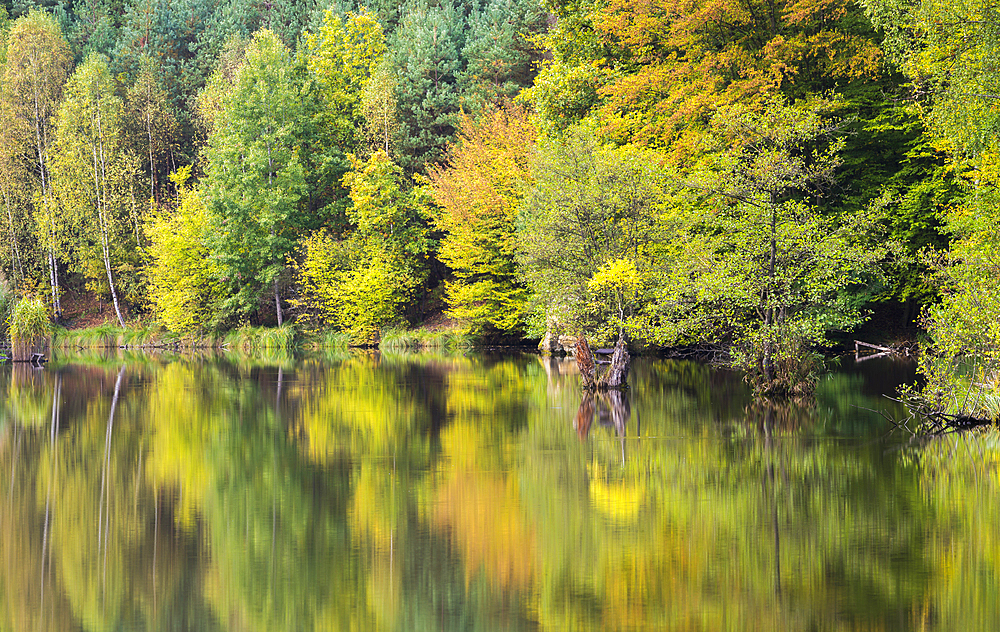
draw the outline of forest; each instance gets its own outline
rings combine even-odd
[[[881,312],[923,327],[931,344],[923,362],[929,375],[970,354],[990,361],[1000,358],[997,219],[1000,9],[988,2],[861,0],[407,0],[403,2],[195,0],[17,0],[4,6],[0,93],[0,257],[6,305],[33,305],[59,323],[66,294],[84,292],[112,305],[119,325],[150,321],[178,334],[224,331],[248,324],[344,333],[356,344],[373,344],[387,327],[413,326],[442,313],[477,340],[535,340],[548,333],[581,333],[606,342],[624,334],[638,346],[723,345],[759,390],[792,390],[810,382],[812,351]]]

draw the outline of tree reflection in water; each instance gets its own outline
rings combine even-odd
[[[993,440],[984,435],[975,446],[920,446],[901,451],[885,441],[877,394],[865,395],[865,378],[844,372],[822,383],[812,406],[771,408],[750,405],[739,376],[686,362],[636,361],[629,390],[584,395],[571,369],[530,356],[396,356],[381,354],[308,361],[236,359],[104,360],[35,372],[0,369],[7,421],[0,429],[0,464],[11,480],[0,488],[0,628],[17,630],[142,629],[257,630],[348,629],[380,630],[882,629],[968,627],[997,613],[997,596],[981,591],[968,603],[961,596],[992,568],[995,517],[987,499],[998,492]],[[955,465],[964,448],[981,457],[976,468]],[[971,510],[980,522],[975,530],[964,518]]]

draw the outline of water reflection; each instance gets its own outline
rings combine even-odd
[[[816,405],[753,406],[738,376],[691,362],[639,360],[633,366],[630,391],[582,394],[572,364],[532,356],[360,355],[308,359],[109,355],[38,371],[10,366],[0,368],[0,391],[7,393],[0,439],[0,470],[10,478],[0,497],[0,628],[18,630],[439,630],[858,629],[972,629],[997,615],[995,513],[999,451],[994,435],[979,434],[912,446],[893,439],[876,410],[893,404],[876,396],[864,375],[842,371],[820,385]]]

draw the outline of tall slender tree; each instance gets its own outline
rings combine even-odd
[[[52,172],[54,188],[70,220],[82,229],[74,246],[77,259],[86,266],[90,248],[89,235],[98,235],[100,257],[119,324],[125,326],[120,304],[112,259],[117,219],[128,205],[130,179],[134,173],[134,161],[127,151],[123,131],[124,107],[121,99],[115,93],[106,58],[98,53],[92,53],[70,78],[56,119],[55,142],[52,160]]]
[[[179,131],[178,121],[168,101],[166,92],[161,85],[151,57],[145,55],[140,63],[140,70],[135,82],[127,92],[127,135],[136,146],[141,147],[141,151],[135,153],[145,155],[145,164],[149,177],[149,199],[156,201],[159,195],[162,176],[171,171],[169,162],[171,150],[176,142]]]
[[[52,120],[61,98],[63,86],[71,69],[72,59],[71,52],[58,24],[50,15],[40,11],[33,11],[15,21],[8,40],[7,61],[4,76],[7,90],[5,96],[10,99],[11,113],[26,135],[32,148],[32,173],[35,186],[35,217],[47,255],[53,312],[57,317],[61,315],[59,296],[59,276],[54,229],[55,210],[49,173],[49,152],[52,141]]]

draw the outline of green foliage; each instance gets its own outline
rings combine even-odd
[[[1000,84],[1000,71],[993,62],[1000,52],[1000,12],[994,3],[978,0],[971,2],[947,0],[905,3],[892,0],[866,0],[861,3],[872,20],[886,35],[886,46],[902,69],[913,79],[917,90],[930,96],[932,106],[929,121],[938,135],[948,139],[949,147],[957,157],[972,157],[995,146],[996,133],[1000,125],[1000,106],[996,98]]]
[[[33,220],[31,230],[44,253],[46,263],[37,266],[48,269],[48,283],[51,289],[53,311],[58,312],[59,282],[55,257],[59,246],[55,233],[58,210],[53,199],[49,159],[53,135],[54,116],[62,96],[62,88],[72,69],[72,56],[59,25],[50,15],[38,10],[33,10],[13,23],[7,38],[6,63],[4,69],[4,98],[9,102],[9,112],[17,138],[22,147],[23,162],[21,167],[27,174],[28,190]],[[9,196],[5,201],[9,208]]]
[[[381,150],[388,154],[393,152],[399,129],[395,93],[397,80],[390,59],[387,55],[375,69],[372,75],[365,84],[361,96],[360,111],[364,119],[364,128],[369,151],[373,152]]]
[[[411,172],[422,171],[426,165],[443,157],[446,144],[452,140],[457,128],[460,105],[458,78],[463,68],[463,61],[460,54],[465,38],[465,21],[461,9],[454,0],[439,2],[415,0],[408,7],[392,43],[394,65],[398,74],[396,97],[400,127],[396,145],[401,165]]]
[[[997,392],[996,372],[998,367],[996,318],[1000,304],[995,281],[997,187],[1000,182],[1000,144],[996,141],[1000,124],[1000,107],[997,100],[1000,74],[994,61],[1000,49],[1000,32],[997,7],[987,2],[922,2],[904,3],[869,0],[862,3],[874,23],[886,34],[886,46],[905,73],[912,79],[914,92],[926,97],[925,119],[932,135],[927,141],[935,149],[947,151],[950,158],[946,195],[941,195],[942,186],[930,182],[915,194],[942,199],[949,203],[939,205],[938,214],[951,241],[947,251],[926,255],[942,300],[925,308],[924,323],[932,340],[920,363],[927,383],[923,396],[939,411],[975,413],[976,405],[967,408],[966,403],[987,400]],[[977,367],[970,372],[961,368],[970,360]]]
[[[307,230],[325,226],[339,233],[346,229],[345,209],[347,205],[347,193],[342,180],[350,165],[346,154],[359,151],[367,146],[364,92],[386,58],[386,44],[381,25],[363,9],[358,13],[339,16],[327,10],[320,28],[305,35],[298,52],[298,63],[304,66],[304,90],[306,126],[301,136],[300,154],[304,165],[308,192],[309,215],[314,217]]]
[[[810,365],[807,348],[822,343],[827,331],[849,329],[863,320],[862,304],[885,282],[882,261],[893,255],[898,246],[887,239],[877,217],[867,212],[833,218],[808,203],[808,194],[818,197],[833,179],[843,142],[836,137],[834,128],[822,115],[822,106],[792,107],[775,100],[763,113],[744,106],[724,107],[713,118],[698,189],[715,197],[715,209],[692,224],[690,240],[708,245],[709,256],[700,261],[690,256],[681,262],[682,273],[674,273],[673,300],[658,304],[668,312],[694,309],[699,316],[683,318],[715,330],[715,334],[736,344],[735,360],[759,392],[787,393],[810,389],[811,378],[804,384],[785,380],[809,377],[808,367],[794,367],[795,357]]]
[[[0,284],[0,338],[9,338],[9,325],[13,310],[17,302],[17,297],[6,284]]]
[[[316,33],[308,33],[304,40],[305,65],[316,84],[322,106],[317,115],[317,132],[331,136],[331,144],[348,151],[355,148],[360,140],[356,135],[362,121],[361,104],[362,90],[374,74],[386,53],[385,39],[379,23],[366,12],[350,15],[343,19],[327,10],[322,25]]]
[[[55,327],[53,331],[53,344],[55,348],[66,350],[99,349],[113,349],[148,346],[159,346],[177,341],[159,326],[140,323],[123,328],[110,323],[104,323],[95,327],[68,330],[61,327]]]
[[[279,300],[278,278],[283,270],[286,258],[294,249],[300,232],[308,220],[302,204],[307,192],[304,166],[298,152],[304,118],[302,100],[289,52],[272,32],[259,31],[246,50],[246,61],[237,74],[234,90],[225,96],[219,118],[209,139],[207,176],[204,184],[209,212],[208,245],[215,259],[226,294],[220,306],[220,322],[240,322],[258,309],[265,293],[273,289],[275,301]],[[280,324],[280,305],[277,309]]]
[[[618,307],[590,294],[590,281],[594,275],[615,261],[627,260],[636,268],[638,277],[645,279],[662,263],[663,247],[670,243],[675,223],[667,207],[674,184],[663,167],[661,157],[653,152],[632,147],[614,148],[600,145],[590,128],[580,127],[571,130],[561,139],[541,143],[533,167],[536,186],[526,199],[518,225],[518,246],[522,273],[532,291],[532,311],[531,332],[537,336],[554,323],[571,331],[603,326],[609,311],[619,316]],[[627,320],[625,327],[638,336],[644,327],[638,320]],[[641,312],[642,305],[629,304],[626,316]],[[594,289],[601,298],[609,298],[599,283]]]
[[[162,84],[163,79],[158,73],[152,58],[146,56],[141,59],[138,74],[135,81],[126,94],[126,124],[125,140],[132,145],[131,153],[140,158],[144,168],[149,177],[148,199],[152,201],[161,199],[165,188],[165,178],[170,172],[170,156],[178,147],[180,128],[177,115]]]
[[[521,90],[531,86],[543,53],[538,41],[547,26],[546,14],[540,2],[533,0],[486,0],[481,3],[475,3],[468,17],[462,56],[467,63],[459,78],[459,85],[462,93],[463,109],[467,112],[477,113],[484,108],[495,108],[516,97]]]

